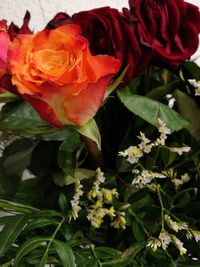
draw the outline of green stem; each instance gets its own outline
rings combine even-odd
[[[100,261],[95,252],[94,247],[92,244],[90,247],[92,252],[94,256],[97,261],[99,267],[102,267],[102,265]]]
[[[156,153],[153,160],[152,167],[151,169],[153,170],[156,164],[156,162],[160,149],[160,148],[159,146],[156,150]]]
[[[45,259],[47,255],[50,248],[52,242],[55,238],[62,225],[65,220],[65,218],[62,218],[62,219],[58,225],[58,226],[51,237],[50,236],[49,242],[46,249],[44,254],[43,257]]]
[[[162,230],[164,230],[164,212],[165,210],[162,199],[160,188],[159,187],[157,192],[158,194],[159,200],[161,207],[161,222]]]
[[[136,220],[140,225],[148,238],[149,236],[149,234],[147,230],[142,222],[134,212],[130,209],[128,210],[131,215],[133,215]]]

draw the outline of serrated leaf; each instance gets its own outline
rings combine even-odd
[[[192,136],[198,140],[200,140],[200,110],[194,100],[187,95],[179,90],[176,90],[174,94],[175,99],[178,106],[179,111],[190,123],[188,127],[188,131],[190,132]]]
[[[14,267],[18,267],[20,266],[19,264],[22,258],[30,252],[32,251],[40,245],[45,242],[49,240],[48,238],[44,237],[33,237],[35,238],[28,239],[19,249],[15,258]]]
[[[97,125],[94,119],[91,119],[88,123],[83,126],[78,128],[77,131],[82,135],[87,137],[92,140],[96,143],[99,150],[101,150],[101,136]]]
[[[12,220],[10,217],[9,219],[5,225],[0,233],[0,256],[3,256],[9,249],[15,241],[27,222],[28,218],[26,215],[14,215],[16,216],[12,216]]]
[[[52,243],[61,261],[63,265],[63,267],[76,267],[75,257],[72,250],[67,243],[62,242],[58,240],[53,240]]]
[[[95,171],[87,169],[80,168],[76,168],[74,172],[74,175],[65,175],[61,173],[54,173],[53,175],[53,179],[56,184],[62,187],[65,185],[69,185],[81,180],[86,179],[92,177],[95,173]]]
[[[125,105],[127,109],[136,115],[137,115],[149,123],[155,126],[159,125],[158,124],[158,118],[159,118],[166,123],[167,127],[171,129],[172,132],[177,131],[183,128],[186,128],[189,124],[187,120],[183,118],[180,114],[175,111],[167,106],[159,102],[140,95],[132,94],[131,89],[127,87],[120,90],[118,90],[118,95],[122,103]]]

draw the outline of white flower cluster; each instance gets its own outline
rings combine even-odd
[[[195,89],[195,94],[196,96],[200,96],[200,81],[198,81],[194,79],[189,79],[188,81]]]
[[[168,232],[164,229],[162,229],[158,237],[159,238],[151,237],[147,243],[147,246],[151,247],[154,251],[156,251],[158,247],[162,247],[163,251],[167,249],[170,243],[172,243],[176,246],[182,256],[184,254],[188,251],[187,250],[183,245],[184,245],[175,235]],[[194,238],[196,242],[200,242],[200,231],[191,229],[188,224],[187,222],[181,221],[176,221],[172,220],[170,216],[166,214],[164,216],[164,220],[170,229],[171,229],[176,232],[183,230],[185,230],[187,239],[191,239]]]
[[[176,246],[180,253],[180,255],[182,255],[186,254],[187,250],[183,245],[183,241],[182,243],[175,235],[171,234],[164,230],[163,229],[160,233],[158,238],[152,238],[147,242],[147,246],[151,247],[154,250],[152,251],[156,251],[158,247],[162,247],[163,250],[166,250],[171,242]]]
[[[186,173],[182,175],[178,176],[178,173],[172,169],[168,169],[167,171],[163,171],[163,174],[170,178],[175,187],[176,190],[179,190],[181,186],[190,180],[191,178],[188,173]]]
[[[104,217],[107,215],[109,216],[111,221],[111,225],[115,228],[121,228],[125,229],[126,222],[125,217],[125,212],[123,212],[115,210],[112,204],[113,197],[118,197],[118,193],[116,189],[117,188],[110,189],[104,188],[100,186],[105,182],[105,178],[103,172],[102,173],[99,167],[96,171],[96,179],[93,186],[91,191],[88,194],[88,199],[94,203],[90,206],[88,213],[87,218],[91,223],[93,227],[98,228],[100,227],[103,222]],[[105,206],[106,203],[106,208]]]
[[[69,221],[71,221],[72,217],[75,221],[78,217],[78,214],[81,209],[80,202],[80,198],[83,194],[82,188],[84,187],[80,184],[80,181],[77,181],[75,184],[75,192],[72,200],[70,201],[72,210],[71,211],[69,218]]]
[[[164,145],[167,138],[167,135],[171,133],[170,129],[167,128],[165,123],[162,120],[158,119],[158,131],[160,132],[160,136],[157,138],[155,142],[152,142],[146,137],[144,133],[140,132],[140,136],[138,136],[138,140],[139,139],[142,141],[137,145],[139,146],[131,146],[127,149],[119,152],[119,155],[123,157],[127,157],[127,161],[131,163],[132,164],[137,163],[139,160],[145,153],[148,154],[152,151],[152,148],[157,146]]]
[[[140,170],[137,169],[133,170],[133,172],[135,175],[135,177],[132,183],[136,188],[142,188],[146,186],[151,184],[152,180],[154,180],[156,178],[162,178],[160,179],[166,178],[166,176],[160,173],[150,171],[146,170],[138,171]]]
[[[148,154],[151,152],[153,147],[161,146],[165,146],[165,144],[167,137],[171,132],[171,131],[162,120],[158,118],[158,130],[160,134],[160,136],[153,142],[146,137],[144,133],[140,132],[140,136],[137,137],[142,141],[137,145],[139,146],[131,146],[127,149],[119,152],[119,156],[126,157],[127,157],[127,161],[131,163],[132,164],[138,163],[139,160],[145,153]],[[178,154],[181,155],[185,152],[190,152],[191,148],[187,146],[183,146],[185,147],[167,147],[170,151]]]

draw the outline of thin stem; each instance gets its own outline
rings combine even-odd
[[[91,245],[90,247],[92,252],[94,256],[97,261],[99,267],[102,267],[102,265],[99,259],[96,254],[94,249],[94,245]]]
[[[162,199],[160,188],[159,187],[157,192],[158,194],[159,200],[161,207],[161,220],[162,230],[164,230],[164,212],[165,210]]]
[[[52,242],[55,238],[62,225],[65,220],[65,218],[62,218],[62,219],[58,225],[58,226],[51,237],[50,236],[49,242],[45,251],[43,258],[45,259],[47,255],[50,248]]]
[[[148,238],[149,236],[149,234],[147,230],[140,219],[138,217],[130,208],[129,211],[132,216],[133,215],[136,220],[140,225],[147,236]]]
[[[152,171],[155,166],[156,162],[160,149],[159,145],[157,149],[156,148],[156,153],[153,160],[152,167]]]

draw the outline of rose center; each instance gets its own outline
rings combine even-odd
[[[34,53],[31,61],[35,68],[46,74],[53,76],[60,76],[64,74],[68,69],[70,66],[74,64],[75,60],[74,56],[68,51],[62,50],[56,51],[51,49],[48,49],[44,50],[40,50]]]

